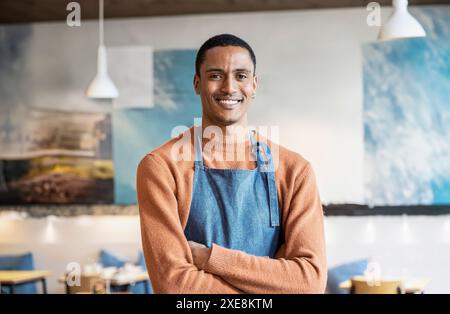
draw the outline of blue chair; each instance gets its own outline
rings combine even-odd
[[[0,256],[0,270],[34,270],[34,264],[33,257],[32,253],[27,253],[20,255],[8,255]],[[19,284],[14,287],[14,292],[18,294],[36,294],[37,292],[36,283],[27,283],[23,284]],[[1,287],[1,293],[9,294],[10,292],[9,287]]]
[[[118,258],[107,251],[105,250],[101,250],[100,254],[100,258],[99,262],[101,263],[103,267],[115,267],[119,268],[124,266],[125,265],[125,261],[123,261]]]
[[[350,293],[350,291],[339,288],[339,284],[345,281],[350,279],[355,276],[364,275],[364,272],[367,268],[369,261],[368,259],[362,259],[342,264],[329,269],[328,271],[327,288],[327,293],[336,294],[346,294]]]
[[[103,267],[115,267],[119,268],[124,266],[126,262],[120,259],[109,252],[105,250],[101,250],[99,263],[101,263]],[[145,294],[146,288],[150,294],[153,293],[152,288],[150,282],[140,282],[135,284],[130,287],[129,291],[135,294]],[[140,250],[138,261],[135,265],[141,266],[145,271],[146,269],[145,259],[142,252]],[[123,291],[127,291],[120,287],[111,287],[111,291],[116,292]]]

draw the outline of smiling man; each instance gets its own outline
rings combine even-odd
[[[194,90],[201,97],[202,111],[201,124],[193,127],[149,153],[140,162],[137,171],[137,193],[140,212],[143,248],[153,289],[157,293],[324,293],[327,274],[323,227],[323,212],[313,170],[309,162],[300,155],[274,143],[248,128],[247,113],[257,90],[256,59],[252,49],[244,40],[229,34],[222,34],[208,39],[197,52]],[[187,140],[188,145],[183,146],[193,158],[173,158],[179,143]],[[243,158],[236,158],[237,146],[243,147]],[[209,136],[211,129],[215,135],[208,141]]]

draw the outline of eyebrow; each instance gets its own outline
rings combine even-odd
[[[223,73],[226,72],[222,69],[216,68],[213,68],[206,70],[207,73],[212,72],[221,72]],[[245,69],[235,69],[237,70],[233,70],[233,72],[240,72],[251,73],[251,70]]]

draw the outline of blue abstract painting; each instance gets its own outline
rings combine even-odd
[[[195,117],[201,117],[201,106],[199,98],[194,91],[192,83],[195,70],[196,50],[169,50],[165,51],[155,51],[153,56],[154,64],[154,107],[147,109],[131,109],[115,110],[113,114],[113,153],[115,172],[115,202],[119,204],[136,204],[135,182],[136,178],[136,169],[139,162],[145,155],[171,138],[172,129],[176,126],[185,126],[190,127],[193,123]]]
[[[363,46],[364,107],[365,187],[365,199],[369,205],[409,205],[450,204],[450,26],[450,7],[435,7],[417,8],[412,12],[423,26],[427,34],[425,38],[404,39],[395,41],[371,43]]]

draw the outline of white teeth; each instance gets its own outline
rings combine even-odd
[[[218,100],[221,104],[232,105],[239,103],[239,101],[237,100]]]

